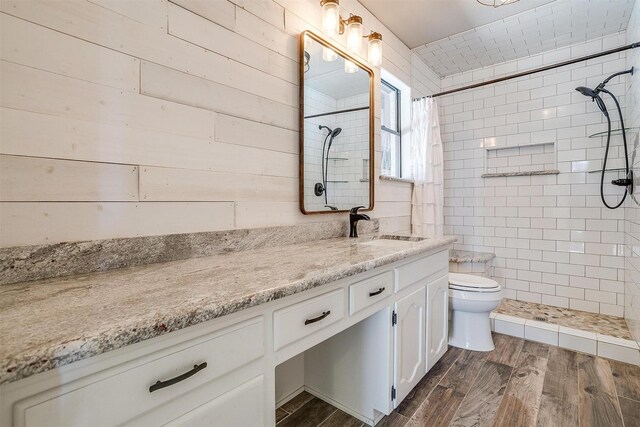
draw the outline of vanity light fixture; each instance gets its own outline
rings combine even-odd
[[[520,0],[477,0],[478,2],[479,3],[485,6],[489,6],[495,8],[496,8],[517,2]]]
[[[339,12],[339,0],[321,0],[320,4],[322,8],[322,28],[324,33],[329,37],[334,37],[338,35],[341,24],[341,20]]]
[[[337,52],[330,48],[324,47],[322,49],[322,56],[324,61],[328,62],[332,62],[336,60],[337,60],[338,56]]]
[[[382,34],[373,31],[367,36],[363,35],[364,30],[362,17],[356,15],[350,14],[349,18],[345,20],[340,16],[339,7],[339,0],[321,0],[320,4],[322,8],[322,27],[323,31],[328,37],[332,38],[338,35],[346,34],[346,43],[348,50],[357,55],[361,55],[362,49],[362,38],[368,38],[368,61],[375,66],[380,66],[382,62]],[[327,48],[323,48],[323,60],[330,61],[337,59],[336,53]],[[345,71],[350,73],[357,72],[355,64],[345,62]],[[498,2],[510,2],[519,0],[494,0]]]
[[[368,60],[370,64],[377,67],[382,65],[382,36],[380,33],[372,31],[368,36],[364,36],[368,39]]]
[[[347,73],[351,74],[356,73],[359,69],[359,67],[354,63],[353,62],[346,59],[344,61],[344,71]]]
[[[347,47],[351,52],[355,54],[360,55],[362,50],[362,42],[363,34],[362,17],[355,15],[351,15],[346,21],[346,43]]]

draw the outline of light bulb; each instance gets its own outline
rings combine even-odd
[[[329,37],[334,37],[338,35],[339,29],[340,20],[339,11],[339,0],[321,0],[322,12],[322,28],[324,33]]]
[[[381,34],[376,32],[372,32],[368,37],[368,60],[370,64],[376,67],[381,66],[382,62],[382,38]]]
[[[347,21],[346,34],[346,44],[348,49],[352,52],[359,55],[362,50],[362,43],[363,33],[362,18],[353,14]]]
[[[349,74],[356,73],[358,70],[359,69],[357,65],[351,61],[345,59],[344,71]]]
[[[333,50],[332,49],[327,47],[323,47],[323,51],[322,56],[324,61],[329,62],[335,61],[338,57],[337,53]]]

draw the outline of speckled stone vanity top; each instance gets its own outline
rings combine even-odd
[[[11,284],[0,286],[0,383],[7,383],[131,344],[307,290],[387,264],[449,245],[455,238],[428,239],[416,242],[407,240],[403,246],[361,244],[375,237],[368,236],[357,239],[338,238],[188,259],[95,273]]]
[[[450,252],[450,262],[461,263],[475,263],[488,262],[495,258],[495,254],[487,252],[478,252],[462,250],[458,250],[452,249]]]

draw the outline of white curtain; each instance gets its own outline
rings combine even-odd
[[[412,225],[412,233],[434,236],[443,236],[443,210],[443,150],[440,132],[437,101],[432,98],[424,98],[413,102],[412,109],[411,142],[411,159],[412,173],[415,183],[413,188],[411,221]]]

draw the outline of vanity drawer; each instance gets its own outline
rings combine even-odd
[[[350,314],[352,315],[357,312],[385,298],[393,293],[394,275],[392,270],[384,273],[374,276],[353,284],[349,287],[350,299]]]
[[[279,310],[274,313],[274,348],[277,350],[289,344],[305,337],[334,323],[339,321],[344,318],[345,312],[344,289],[339,289],[332,292],[307,300]]]
[[[69,426],[76,425],[109,426],[126,424],[143,414],[170,403],[174,400],[227,374],[263,356],[264,352],[264,320],[260,317],[213,333],[204,341],[200,338],[191,346],[178,345],[180,349],[171,353],[159,352],[159,357],[153,359],[153,354],[78,380],[67,385],[34,396],[14,404],[14,426]],[[181,374],[183,379],[171,385],[150,392],[150,387],[161,381],[180,378]],[[237,384],[228,384],[229,390]],[[194,370],[194,366],[199,366],[200,370]],[[181,408],[186,412],[189,408]]]
[[[448,271],[449,259],[449,250],[445,250],[434,254],[414,261],[396,268],[397,282],[397,287],[396,291],[403,289],[429,276],[442,270]]]

